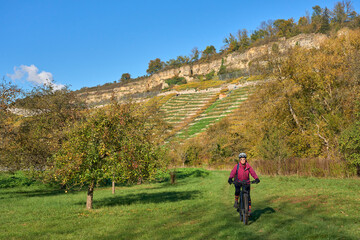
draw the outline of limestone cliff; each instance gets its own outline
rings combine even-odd
[[[108,100],[113,96],[118,98],[126,95],[140,93],[149,91],[155,87],[164,86],[165,80],[176,76],[183,77],[189,82],[194,81],[195,76],[208,74],[212,71],[218,72],[222,63],[222,59],[217,59],[212,61],[203,63],[197,63],[190,65],[186,65],[178,68],[162,71],[140,81],[130,83],[120,87],[110,88],[106,90],[88,91],[85,93],[79,93],[79,96],[84,99],[87,103],[91,104],[101,102]],[[227,70],[242,70],[246,72],[249,70],[249,63],[253,60],[258,58],[270,52],[274,43],[270,43],[268,44],[252,48],[243,53],[235,52],[229,54],[223,58]],[[301,34],[289,39],[282,38],[276,43],[279,47],[279,51],[282,52],[296,45],[306,48],[318,48],[320,45],[327,37],[321,34]]]

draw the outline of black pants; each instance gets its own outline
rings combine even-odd
[[[249,200],[249,206],[251,206],[251,202],[250,191],[250,185],[243,186],[239,186],[235,185],[235,196],[240,196],[240,191],[241,189],[239,188],[244,187],[244,189],[243,190],[248,192]]]

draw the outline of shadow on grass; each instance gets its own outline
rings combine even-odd
[[[239,219],[238,214],[233,218],[229,218],[227,211],[224,211],[213,218],[201,223],[196,227],[199,229],[206,229],[206,226],[211,225],[219,219],[225,219],[226,223],[215,226],[205,233],[200,232],[195,229],[182,234],[183,240],[188,238],[195,239],[268,239],[328,239],[358,239],[355,234],[351,235],[339,226],[343,225],[352,224],[357,221],[355,217],[325,217],[320,214],[316,216],[311,215],[316,212],[316,208],[305,208],[299,212],[286,212],[276,211],[271,207],[265,207],[254,211],[254,217],[246,227]],[[285,204],[287,209],[291,209],[291,204]],[[261,217],[262,221],[254,222]],[[265,202],[263,204],[269,204]],[[333,228],[329,227],[334,226]]]
[[[128,194],[94,201],[94,206],[97,207],[111,206],[128,205],[134,204],[155,203],[174,202],[193,199],[197,198],[201,191],[168,191],[166,192],[160,192],[154,193],[140,192],[136,194]],[[83,202],[77,203],[82,205],[85,203]]]
[[[255,222],[260,218],[262,214],[268,214],[275,213],[275,210],[274,209],[270,207],[265,207],[267,208],[261,209],[255,210],[255,211],[251,213],[250,221],[252,221],[248,224],[251,224]]]
[[[47,189],[41,190],[37,189],[38,190],[19,191],[9,191],[1,193],[0,194],[0,199],[20,198],[37,197],[42,197],[53,196],[57,195],[64,194],[64,190],[54,189],[51,190]]]
[[[201,169],[181,169],[175,171],[176,176],[176,180],[181,180],[192,177],[198,178],[199,177],[206,177],[210,174],[208,171]],[[158,180],[159,183],[170,182],[170,173],[168,174],[160,180]]]
[[[209,172],[205,170],[197,169],[195,170],[194,170],[190,172],[177,172],[177,176],[175,176],[179,179],[183,179],[189,177],[205,177],[209,175]]]

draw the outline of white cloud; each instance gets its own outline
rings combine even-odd
[[[48,85],[52,85],[54,88],[54,90],[58,90],[64,87],[66,87],[65,86],[61,84],[57,84],[53,83],[53,77],[51,73],[43,71],[39,73],[39,69],[34,65],[26,66],[27,65],[22,65],[19,67],[14,66],[14,74],[7,74],[7,76],[11,78],[13,81],[22,79],[26,74],[27,76],[26,80],[34,84],[39,85],[43,85],[47,84]]]

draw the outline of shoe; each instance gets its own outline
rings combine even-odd
[[[234,208],[238,208],[238,203],[239,202],[235,201],[234,206]]]

